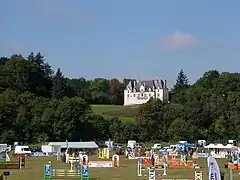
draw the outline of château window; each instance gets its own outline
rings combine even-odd
[[[133,97],[135,97],[135,94],[133,94]]]
[[[140,94],[138,94],[138,97],[140,97]]]
[[[149,97],[151,97],[151,94],[149,94]]]
[[[147,94],[144,94],[145,97],[147,97]]]
[[[129,97],[129,94],[127,94],[127,97]]]

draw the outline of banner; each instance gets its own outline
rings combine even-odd
[[[209,157],[209,153],[198,153],[195,155],[199,158],[205,158]]]
[[[113,162],[111,161],[89,161],[88,166],[91,167],[113,167]]]
[[[210,157],[207,158],[208,165],[209,179],[210,180],[221,180],[221,176],[219,167],[216,161],[216,159],[210,156]]]

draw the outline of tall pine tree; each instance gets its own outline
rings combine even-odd
[[[67,81],[66,80],[62,74],[62,71],[61,73],[60,68],[58,68],[56,73],[53,79],[52,96],[53,99],[60,99],[64,97],[67,97],[68,91]]]
[[[189,87],[189,82],[186,74],[185,74],[183,69],[181,69],[178,75],[176,80],[176,84],[174,86],[174,91],[180,91],[188,87]]]
[[[190,86],[189,83],[188,79],[186,74],[185,74],[183,69],[182,68],[178,74],[176,81],[176,83],[173,88],[170,95],[171,99],[169,100],[172,102],[181,104],[185,104],[186,100],[185,99],[185,95],[186,89]]]

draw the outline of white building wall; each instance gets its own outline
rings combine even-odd
[[[168,90],[166,89],[157,89],[151,92],[144,92],[143,94],[139,92],[132,92],[128,90],[124,90],[124,106],[132,105],[143,104],[149,101],[151,97],[159,99],[163,101],[168,102]]]
[[[128,94],[128,90],[124,90],[124,106],[129,105],[129,99],[127,95]]]

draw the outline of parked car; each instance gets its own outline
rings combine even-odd
[[[30,150],[29,146],[16,146],[14,151],[16,155],[17,154],[23,154],[30,155],[31,154],[31,150]]]
[[[125,147],[121,144],[116,144],[113,146],[117,149],[125,149]]]
[[[153,144],[155,145],[151,148],[153,149],[160,150],[161,148],[161,144]]]
[[[164,147],[158,151],[163,152],[164,152],[168,150],[170,148],[168,147]]]

